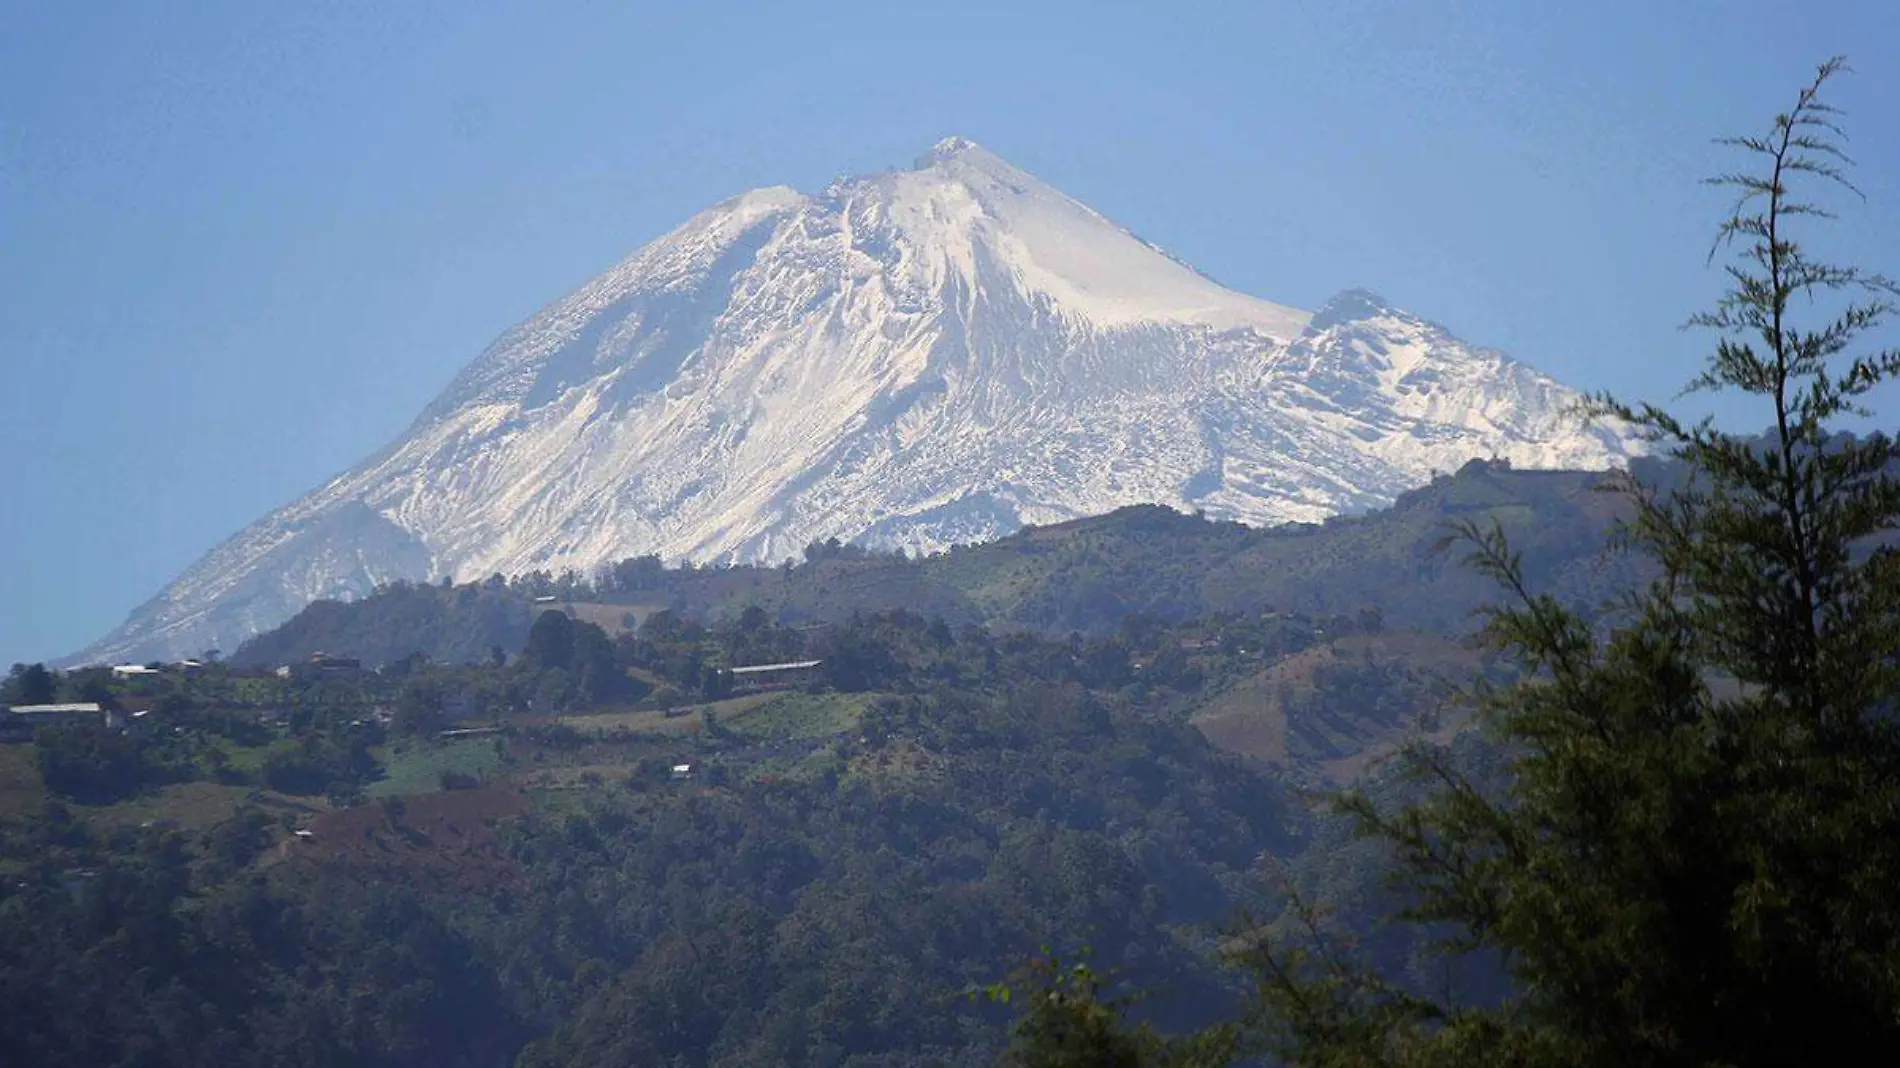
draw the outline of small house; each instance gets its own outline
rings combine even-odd
[[[74,726],[98,723],[108,727],[118,726],[117,715],[95,702],[23,705],[11,706],[0,720],[0,740],[20,741],[30,740],[39,728]]]
[[[353,677],[361,673],[361,662],[359,658],[336,656],[321,652],[313,653],[308,665],[313,672],[325,675],[337,675]]]
[[[733,693],[740,693],[800,687],[821,680],[822,659],[730,668]]]
[[[671,778],[675,780],[682,780],[690,778],[692,774],[693,766],[689,763],[683,763],[672,766],[671,771]]]
[[[322,652],[315,652],[306,662],[281,666],[276,671],[276,675],[281,678],[302,680],[323,679],[354,679],[362,674],[361,662],[359,658],[336,656]]]
[[[480,726],[476,727],[453,728],[437,731],[437,738],[444,740],[491,735],[497,735],[502,732],[502,728],[498,726]]]

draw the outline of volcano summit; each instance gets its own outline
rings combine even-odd
[[[502,336],[466,368],[399,439],[361,464],[227,539],[75,661],[140,660],[231,647],[316,599],[363,593],[379,581],[579,568],[650,552],[674,561],[774,561],[826,537],[925,551],[1148,501],[1262,525],[1377,507],[1439,471],[1485,456],[1533,467],[1605,468],[1640,450],[1619,428],[1584,426],[1566,411],[1576,392],[1498,352],[1472,346],[1364,291],[1345,292],[1311,313],[1230,291],[968,140],[950,138],[909,168],[841,181],[814,195],[780,187],[751,191],[708,209]]]

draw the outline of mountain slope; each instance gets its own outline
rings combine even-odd
[[[1054,526],[1030,527],[993,542],[923,558],[828,548],[795,567],[664,568],[650,560],[619,567],[581,589],[554,582],[397,583],[350,602],[315,601],[282,626],[244,643],[230,659],[245,666],[273,666],[302,660],[319,651],[359,658],[374,668],[419,652],[442,664],[487,660],[491,646],[522,648],[535,613],[534,596],[549,595],[576,616],[616,632],[662,608],[716,626],[732,623],[754,605],[783,625],[845,624],[857,616],[897,611],[1005,632],[1104,639],[1120,634],[1130,616],[1169,626],[1270,613],[1322,621],[1377,616],[1386,629],[1460,640],[1472,631],[1479,609],[1498,600],[1497,584],[1469,566],[1463,550],[1444,536],[1459,521],[1502,526],[1522,560],[1528,585],[1591,617],[1652,577],[1641,557],[1614,548],[1611,530],[1629,517],[1628,501],[1599,473],[1521,470],[1475,461],[1362,516],[1257,529],[1144,504]],[[1678,468],[1645,459],[1632,465],[1649,485],[1668,484]]]
[[[842,181],[813,196],[780,187],[753,191],[709,209],[497,340],[384,452],[228,540],[78,660],[142,658],[228,646],[287,617],[314,596],[361,592],[382,578],[580,568],[643,552],[701,561],[777,560],[827,536],[927,551],[1149,501],[1254,523],[1312,519],[1386,504],[1404,489],[1476,456],[1498,456],[1522,466],[1605,467],[1635,451],[1616,431],[1580,427],[1564,413],[1575,394],[1544,376],[1356,291],[1310,314],[1229,291],[972,143],[951,138],[909,169]]]

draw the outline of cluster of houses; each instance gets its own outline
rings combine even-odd
[[[31,741],[39,728],[100,725],[113,729],[147,713],[94,702],[71,702],[12,706],[0,711],[0,742]],[[739,694],[803,688],[821,680],[823,660],[808,660],[728,668],[732,693]],[[271,672],[278,678],[301,681],[360,678],[364,670],[359,659],[318,652],[302,662],[280,666]],[[207,666],[201,660],[189,659],[174,664],[154,665],[125,664],[112,667],[114,677],[129,680],[175,671],[195,671]],[[473,697],[457,693],[444,700],[444,716],[453,721],[465,720],[475,713]],[[288,718],[286,710],[270,709],[258,712],[260,721],[279,726]],[[464,728],[442,731],[443,738],[491,732],[496,728]],[[376,707],[370,715],[379,722],[388,722],[391,716],[386,708]],[[677,779],[691,776],[690,767],[673,768]]]
[[[0,743],[30,742],[39,728],[99,725],[114,729],[147,714],[148,710],[139,710],[139,700],[119,701],[130,708],[95,702],[77,702],[28,704],[0,707]],[[362,672],[361,660],[318,652],[305,662],[282,666],[270,672],[279,678],[300,680],[357,678]],[[172,663],[130,664],[111,665],[110,670],[115,679],[133,681],[172,673],[201,671],[208,666],[206,661],[190,658]],[[258,713],[263,722],[280,724],[288,713],[272,708]],[[257,671],[240,674],[264,674]],[[378,717],[387,720],[387,712]]]
[[[363,672],[359,658],[337,656],[317,651],[306,661],[273,668],[270,673],[284,679],[331,678],[355,678]],[[208,666],[206,661],[193,658],[187,658],[173,663],[129,664],[113,665],[110,670],[114,678],[128,680],[159,676],[163,674],[200,671]],[[234,673],[241,675],[259,674],[253,670],[242,670]]]
[[[128,720],[147,714],[146,710],[131,711],[94,701],[12,705],[0,710],[0,743],[30,741],[41,727],[70,727],[96,725],[117,729]],[[167,673],[196,671],[206,667],[205,662],[197,659],[186,659],[175,663],[129,664],[114,665],[109,669],[116,679],[134,679]]]

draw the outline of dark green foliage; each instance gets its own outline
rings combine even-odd
[[[842,692],[859,692],[890,686],[896,667],[896,661],[877,633],[861,619],[855,619],[834,632],[824,646],[822,669],[829,684]]]
[[[204,834],[201,846],[210,873],[214,879],[228,878],[247,867],[270,847],[274,839],[271,816],[262,809],[247,805],[228,819],[218,824]]]
[[[97,723],[80,726],[42,728],[35,736],[36,757],[41,777],[49,792],[86,803],[103,804],[134,795],[147,786],[170,778],[168,766],[143,739]]]
[[[463,664],[483,662],[494,648],[521,649],[530,625],[530,596],[521,589],[487,583],[449,587],[396,582],[354,602],[320,601],[312,603],[281,627],[246,641],[230,659],[238,667],[266,667],[305,662],[316,652],[359,658],[372,669],[420,653],[441,664]]]
[[[444,706],[444,684],[438,679],[424,677],[408,679],[402,686],[393,709],[392,727],[396,733],[408,736],[429,735],[444,728],[446,721]]]
[[[273,752],[263,763],[262,772],[265,783],[273,789],[290,794],[317,795],[331,791],[334,786],[359,787],[377,777],[378,767],[363,738],[312,734],[304,736],[293,746]]]
[[[1055,958],[1033,960],[1022,983],[993,985],[981,992],[990,1001],[1018,1006],[1019,1015],[1004,1063],[1015,1068],[1190,1068],[1228,1064],[1237,1050],[1236,1034],[1231,1028],[1215,1027],[1188,1039],[1165,1039],[1149,1024],[1127,1025],[1126,1020],[1141,999],[1138,995],[1108,993],[1106,980],[1086,964],[1067,966]]]
[[[605,592],[612,594],[635,594],[669,589],[677,572],[668,570],[656,554],[619,561],[605,568],[598,584]]]
[[[571,618],[560,610],[544,610],[537,615],[527,637],[524,653],[537,668],[567,670],[574,666],[575,640],[575,624]]]
[[[1476,461],[1459,472],[1402,496],[1392,508],[1365,517],[1261,530],[1184,515],[1160,506],[1129,507],[1104,516],[1018,533],[993,543],[915,560],[876,556],[824,559],[781,574],[761,569],[754,583],[738,583],[726,571],[682,577],[674,596],[702,612],[736,611],[743,602],[763,602],[784,620],[821,619],[843,623],[855,612],[902,607],[951,620],[1031,628],[1046,634],[1107,636],[1131,613],[1174,624],[1218,613],[1252,613],[1267,605],[1320,617],[1377,608],[1388,626],[1461,633],[1489,593],[1484,581],[1433,550],[1448,517],[1497,516],[1520,538],[1529,568],[1577,603],[1593,605],[1629,582],[1633,573],[1608,558],[1602,542],[1617,502],[1591,490],[1601,477],[1575,472],[1519,471]]]
[[[1881,278],[1816,262],[1792,236],[1792,224],[1820,210],[1792,198],[1792,179],[1839,179],[1838,132],[1818,90],[1839,65],[1830,62],[1767,136],[1729,142],[1762,157],[1764,173],[1722,177],[1743,196],[1722,237],[1745,245],[1728,299],[1697,322],[1723,335],[1698,388],[1734,388],[1769,401],[1776,422],[1765,442],[1679,421],[1660,409],[1603,402],[1604,410],[1647,427],[1691,472],[1671,495],[1638,486],[1629,542],[1656,562],[1662,578],[1630,603],[1607,640],[1554,598],[1531,590],[1523,563],[1500,530],[1469,526],[1479,569],[1505,585],[1515,604],[1491,616],[1490,635],[1533,669],[1529,682],[1484,696],[1487,725],[1510,764],[1502,791],[1438,753],[1419,751],[1411,766],[1433,787],[1425,801],[1389,808],[1360,793],[1343,803],[1365,833],[1394,851],[1404,918],[1444,933],[1443,954],[1501,953],[1515,988],[1502,1005],[1462,1004],[1408,990],[1334,950],[1316,923],[1300,938],[1269,930],[1248,954],[1263,995],[1262,1039],[1297,1062],[1348,1065],[1771,1065],[1856,1063],[1873,1051],[1900,1049],[1900,914],[1890,890],[1900,882],[1900,734],[1891,711],[1900,685],[1900,560],[1885,539],[1900,525],[1892,439],[1844,440],[1829,428],[1877,383],[1900,372],[1900,353],[1852,354],[1850,346],[1891,312],[1895,287]],[[1811,298],[1844,298],[1816,330],[1793,325]]]
[[[617,660],[616,648],[600,626],[590,623],[577,623],[573,629],[571,670],[582,700],[590,704],[600,704],[639,697],[639,689],[628,677]]]
[[[545,610],[538,615],[529,632],[518,672],[531,681],[535,710],[543,712],[638,698],[644,689],[626,675],[613,642],[597,624],[577,622],[560,610]]]
[[[957,996],[1051,940],[1073,936],[1101,946],[1101,962],[1160,992],[1141,1008],[1172,1028],[1196,1027],[1227,999],[1198,947],[1244,892],[1259,854],[1290,847],[1277,792],[1255,773],[1217,752],[1159,701],[1087,685],[1088,646],[947,630],[911,616],[863,617],[857,636],[885,651],[885,681],[902,692],[876,698],[861,730],[795,750],[737,739],[706,754],[691,782],[672,781],[662,759],[633,768],[639,790],[601,777],[497,829],[501,871],[451,885],[375,866],[390,854],[373,845],[364,867],[297,862],[246,868],[266,842],[257,809],[212,828],[159,870],[131,859],[137,840],[97,841],[58,813],[0,828],[0,858],[34,857],[30,891],[0,890],[0,1047],[35,1064],[115,1063],[140,1050],[149,1064],[563,1064],[685,1063],[715,1065],[983,1063],[1001,1049],[1005,1019]],[[364,771],[354,750],[317,736],[268,763],[272,779],[297,766],[298,788]],[[424,841],[426,796],[369,808],[393,850]],[[88,922],[93,898],[61,891],[63,872],[113,871],[114,910]],[[523,730],[521,743],[559,752],[555,729]],[[162,870],[172,890],[146,886]]]
[[[45,704],[54,702],[57,696],[57,686],[53,675],[42,663],[28,664],[15,663],[4,681],[0,683],[0,706]]]
[[[1278,809],[1260,781],[1212,753],[1194,733],[1078,687],[1047,687],[1025,680],[999,683],[993,696],[895,697],[879,712],[891,725],[886,741],[868,743],[865,768],[773,782],[738,783],[706,794],[622,794],[590,803],[585,818],[532,817],[518,832],[539,893],[560,893],[561,907],[537,915],[540,968],[603,979],[523,1063],[585,1066],[653,1062],[675,1057],[724,1065],[973,1063],[985,1059],[996,1038],[988,1016],[973,1016],[954,994],[1065,931],[1104,946],[1104,960],[1164,989],[1152,1009],[1177,1026],[1201,1020],[1222,995],[1168,931],[1175,923],[1219,921],[1259,850],[1281,846]],[[887,760],[920,771],[869,773]]]
[[[468,944],[410,892],[395,886],[355,887],[334,878],[294,887],[246,877],[194,894],[191,852],[177,834],[147,833],[82,875],[14,882],[0,899],[0,1048],[9,1064],[56,1066],[129,1065],[500,1065],[523,1036]]]

